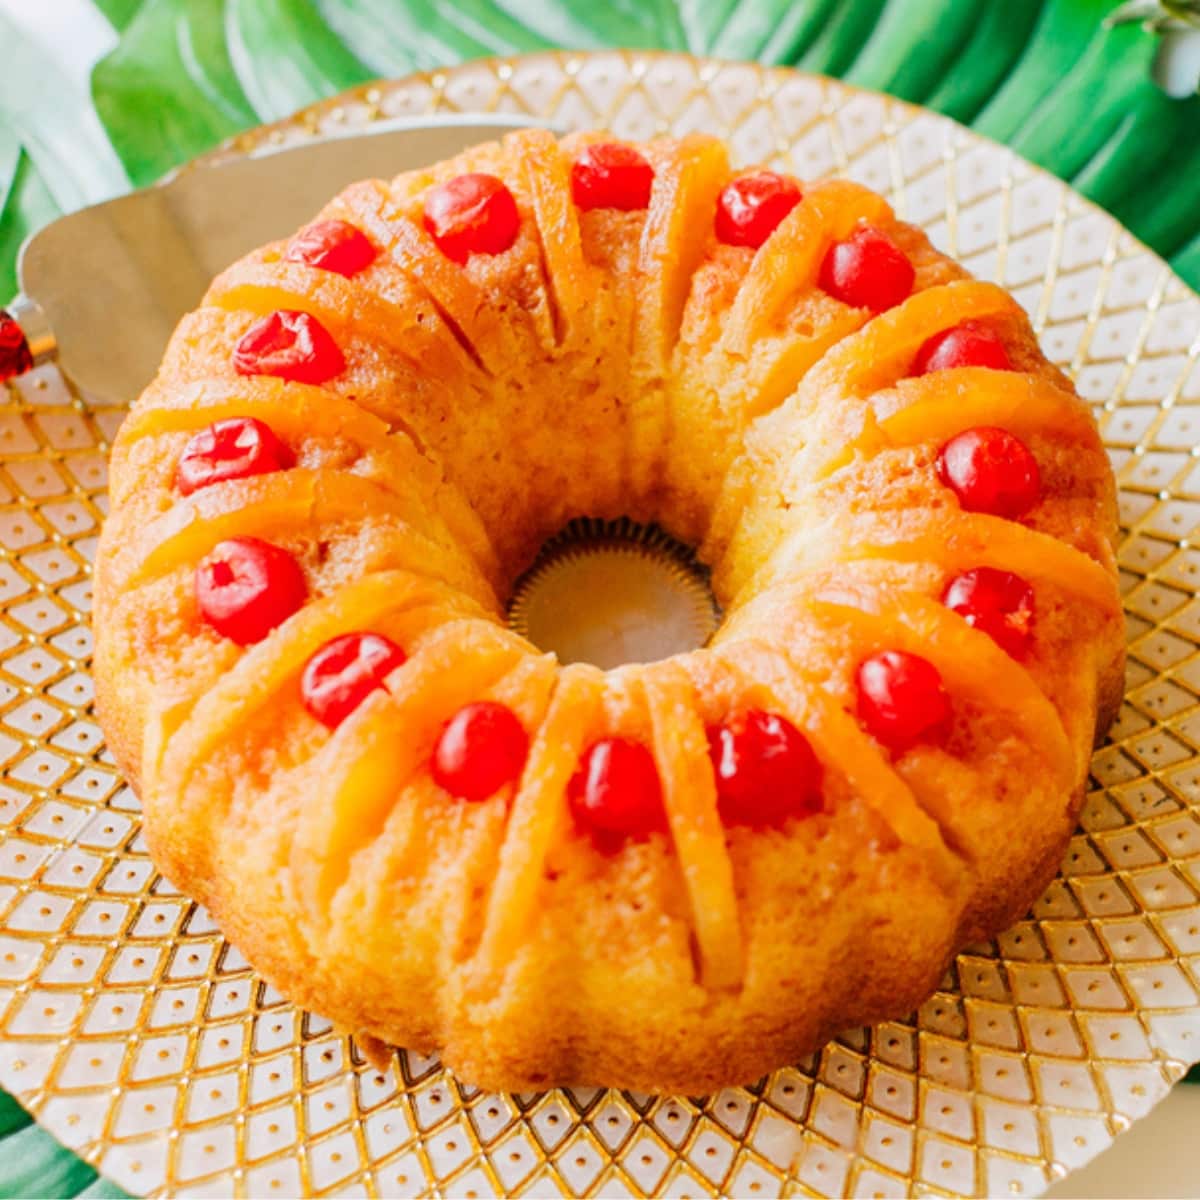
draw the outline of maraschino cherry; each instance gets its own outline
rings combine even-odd
[[[571,181],[574,204],[583,211],[602,208],[630,211],[646,208],[649,203],[654,177],[653,166],[637,149],[618,143],[596,143],[585,147],[572,165]]]
[[[966,430],[948,441],[940,450],[937,461],[938,473],[943,482],[955,492],[964,510],[1017,519],[1038,503],[1040,496],[1040,474],[1036,460],[1025,444],[1015,436],[998,427],[982,426]]]
[[[381,686],[386,676],[406,661],[405,652],[389,639],[376,633],[355,632],[339,636],[324,644],[308,660],[301,676],[300,687],[302,702],[309,713],[328,727],[335,728],[359,706],[373,690]]]
[[[282,470],[294,465],[294,455],[266,424],[254,418],[236,417],[218,421],[193,436],[183,449],[176,469],[176,483],[179,491],[186,496],[201,488],[217,483]]]
[[[273,544],[253,537],[237,537],[219,543],[195,571],[195,593],[201,616],[216,632],[240,645],[250,645],[261,640],[303,605],[307,590],[303,573],[292,554]]]
[[[234,365],[238,373],[246,376],[266,375],[307,384],[321,384],[341,373],[345,365],[342,353],[323,325],[308,313],[281,309],[258,321],[245,333],[236,346],[233,357]]]
[[[915,279],[915,271],[909,259],[884,233],[864,225],[856,230],[849,239],[831,245],[823,261],[819,276],[819,286],[832,297],[852,307],[866,308],[878,313],[894,307],[910,295]]]
[[[756,709],[734,711],[719,724],[708,729],[709,752],[713,764],[720,816],[725,826],[744,825],[759,827],[780,826],[789,819],[809,816],[822,810],[821,767],[806,737],[782,715]]]
[[[943,603],[952,611],[963,617],[969,624],[987,634],[1003,649],[1014,658],[1022,658],[1027,651],[1033,634],[1035,594],[1028,582],[1012,572],[989,567],[978,567],[962,573],[951,581],[943,596]]]
[[[482,801],[520,777],[528,751],[528,735],[519,720],[508,706],[492,701],[481,701],[466,705],[455,714],[444,728],[435,747],[432,762],[432,772],[435,782],[454,797],[472,802]]]
[[[934,739],[944,730],[950,715],[950,706],[939,672],[925,659],[905,651],[891,650],[874,654],[861,663],[857,671],[858,714],[867,732],[895,753],[901,753],[921,741]]]
[[[424,225],[443,253],[453,261],[464,264],[471,254],[499,254],[511,247],[519,232],[520,218],[513,195],[498,177],[484,173],[472,173],[455,177],[430,189],[424,200]]]
[[[912,374],[917,376],[932,372],[968,367],[981,367],[999,370],[1013,370],[1014,368],[1002,341],[994,331],[974,321],[966,321],[927,340],[920,348],[913,363]]]
[[[653,755],[642,743],[610,736],[596,742],[587,749],[568,787],[568,800],[577,825],[591,835],[597,847],[606,852],[613,852],[626,840],[644,840],[652,833],[666,830],[666,820],[659,777]]]
[[[731,245],[758,248],[767,240],[781,222],[802,199],[801,189],[795,179],[770,171],[764,171],[734,179],[723,189],[718,198],[715,220],[715,232],[719,241]]]
[[[32,354],[24,332],[18,322],[7,312],[0,308],[0,382],[24,373],[33,366]]]
[[[342,220],[332,219],[315,223],[302,230],[291,239],[283,256],[285,261],[300,263],[348,277],[358,274],[372,264],[377,256],[377,249],[359,228]]]

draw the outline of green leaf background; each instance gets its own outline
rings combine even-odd
[[[1157,40],[1139,25],[1103,26],[1113,0],[644,0],[89,0],[113,31],[114,48],[95,65],[88,90],[0,8],[0,299],[15,291],[15,256],[24,237],[61,213],[144,184],[246,127],[279,117],[361,81],[454,63],[469,57],[553,48],[664,48],[798,66],[929,106],[1001,141],[1065,179],[1115,215],[1200,289],[1200,96],[1171,100],[1151,80]],[[34,1125],[15,1102],[0,1092],[0,1196],[121,1196]]]

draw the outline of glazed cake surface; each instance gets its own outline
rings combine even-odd
[[[1090,410],[1040,351],[1025,314],[1003,289],[975,281],[862,186],[731,168],[722,143],[704,136],[620,146],[610,137],[527,130],[419,172],[352,185],[292,239],[260,249],[224,272],[174,334],[159,372],[118,434],[95,580],[95,691],[109,745],[139,793],[154,861],[284,994],[368,1041],[437,1052],[468,1082],[503,1091],[574,1082],[696,1094],[751,1080],[811,1050],[840,1029],[909,1013],[935,986],[957,950],[1017,920],[1055,874],[1081,806],[1091,748],[1120,703],[1124,639],[1114,557],[1114,480]],[[505,601],[544,540],[576,516],[653,522],[699,549],[726,617],[708,646],[661,661],[608,670],[561,664],[505,627]]]

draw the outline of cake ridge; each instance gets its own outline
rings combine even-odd
[[[439,605],[448,608],[451,614],[484,615],[476,603],[449,589],[400,569],[370,574],[332,593],[314,599],[271,637],[246,650],[236,667],[221,680],[218,688],[198,698],[187,722],[199,726],[202,735],[181,763],[164,762],[163,771],[174,775],[173,786],[181,787],[186,781],[189,765],[210,752],[219,740],[236,726],[240,714],[257,696],[266,697],[284,686],[279,674],[268,675],[265,686],[252,687],[256,678],[261,681],[264,668],[284,654],[293,664],[302,661],[307,647],[319,645],[331,631],[348,627],[356,617],[370,619],[428,609]],[[182,752],[168,751],[172,759]],[[176,735],[186,732],[182,725]]]
[[[455,539],[470,548],[484,577],[493,585],[498,577],[497,555],[477,515],[455,485],[447,481],[443,465],[406,428],[391,426],[357,403],[321,387],[261,378],[236,381],[217,377],[194,380],[172,399],[152,384],[148,401],[132,410],[124,425],[114,460],[122,465],[143,441],[199,432],[215,421],[257,415],[279,431],[298,437],[306,434],[335,439],[340,446],[350,442],[358,452],[341,468],[358,476],[372,454],[382,455],[391,471],[375,471],[368,477],[401,500],[410,499],[414,454],[438,477],[432,500],[437,513]],[[113,500],[119,506],[127,497],[114,483]],[[303,468],[292,466],[295,479],[301,480]]]
[[[937,860],[935,866],[948,889],[953,884],[956,866],[950,859],[956,857],[966,862],[967,858],[961,847],[956,846],[936,819],[922,807],[911,787],[870,738],[863,734],[849,716],[824,694],[818,677],[805,674],[786,647],[772,647],[759,636],[734,639],[726,645],[740,649],[751,645],[759,659],[780,661],[793,679],[772,682],[776,695],[785,688],[795,694],[789,702],[790,712],[798,716],[804,708],[816,717],[816,726],[811,719],[804,721],[804,727],[814,732],[813,742],[819,750],[839,735],[855,742],[854,755],[839,760],[844,770],[847,762],[856,767],[871,779],[871,786],[858,789],[865,801],[876,809],[897,836],[915,849],[927,850]],[[886,803],[890,800],[898,803],[900,811]]]
[[[529,645],[507,630],[469,615],[428,628],[421,646],[389,678],[389,686],[378,691],[342,724],[327,744],[327,757],[340,758],[347,773],[336,780],[332,798],[316,791],[309,797],[302,819],[303,838],[293,858],[301,901],[313,922],[322,929],[329,920],[334,897],[351,872],[355,853],[379,837],[400,793],[413,775],[420,773],[442,723],[455,707],[495,684],[519,664]],[[377,735],[375,756],[362,753],[359,731],[369,723]],[[407,738],[401,739],[386,730],[420,702],[426,710],[407,716]],[[470,637],[473,654],[464,665],[459,642]],[[381,756],[388,769],[382,770],[377,758]]]
[[[410,260],[401,255],[401,242],[407,238],[416,238],[418,234],[406,217],[384,215],[383,208],[395,208],[397,202],[387,181],[375,180],[371,189],[376,206],[369,206],[361,200],[362,187],[356,185],[342,193],[335,204],[373,236],[387,258],[413,287],[421,293],[437,311],[465,359],[486,379],[491,379],[493,372],[452,312],[444,306],[422,276],[411,268]]]

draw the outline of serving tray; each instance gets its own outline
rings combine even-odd
[[[1048,356],[1068,369],[1094,405],[1121,484],[1122,578],[1129,631],[1129,694],[1107,744],[1095,754],[1089,799],[1062,873],[1025,920],[997,940],[963,952],[937,993],[909,1020],[844,1034],[819,1054],[754,1084],[706,1098],[663,1098],[586,1088],[502,1097],[465,1088],[431,1059],[399,1052],[391,1072],[379,1072],[319,1018],[297,1011],[255,976],[205,915],[156,875],[139,834],[137,801],[115,773],[90,709],[89,563],[105,504],[105,455],[124,410],[92,404],[49,366],[8,385],[0,415],[0,1080],[51,1132],[131,1192],[169,1195],[440,1194],[1034,1195],[1103,1149],[1200,1057],[1200,547],[1200,299],[1118,224],[1054,178],[945,118],[823,78],[673,54],[602,52],[488,60],[359,89],[236,139],[218,154],[355,128],[390,114],[501,110],[634,138],[701,129],[727,137],[738,163],[769,160],[808,178],[837,171],[877,189],[978,275],[1006,284],[1032,314]]]

